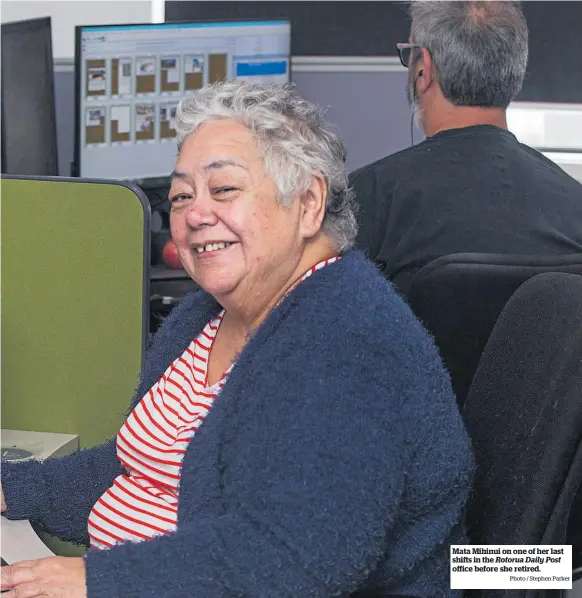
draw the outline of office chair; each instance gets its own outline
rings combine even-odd
[[[559,256],[543,256],[461,253],[437,258],[421,269],[414,279],[406,299],[414,312],[433,336],[451,376],[454,389],[460,406],[463,404],[479,361],[492,329],[505,304],[521,284],[534,275],[545,272],[566,272],[582,274],[582,254]]]
[[[467,510],[467,528],[471,544],[567,544],[573,502],[582,503],[582,498],[578,493],[582,479],[582,276],[562,273],[549,273],[536,276],[522,285],[505,306],[490,336],[466,400],[463,413],[475,454],[476,472]],[[483,594],[471,591],[466,595],[492,598],[537,598],[560,595],[542,590],[489,590]],[[582,539],[582,528],[571,535]]]

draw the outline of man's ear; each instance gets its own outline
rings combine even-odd
[[[416,64],[416,72],[415,76],[416,80],[416,89],[418,94],[425,92],[431,85],[433,81],[433,62],[431,54],[426,48],[421,48],[421,55]]]
[[[311,238],[317,235],[321,229],[325,214],[328,191],[328,187],[327,182],[323,176],[319,175],[313,175],[309,189],[300,197],[301,207],[300,232],[303,238]]]

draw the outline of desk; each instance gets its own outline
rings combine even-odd
[[[75,453],[79,448],[79,440],[78,435],[2,429],[0,438],[3,449],[16,448],[23,449],[33,454],[28,458],[44,459],[50,457],[60,457]],[[0,519],[0,555],[9,564],[24,560],[41,558],[55,555],[34,531],[28,520],[10,520],[3,516]]]
[[[50,456],[63,456],[75,453],[79,450],[79,440],[78,435],[43,432],[2,429],[0,432],[0,438],[2,449],[13,448],[23,449],[33,454],[29,458],[44,459]]]
[[[184,269],[171,269],[161,265],[155,265],[151,267],[150,278],[150,295],[172,296],[181,298],[186,294],[199,288],[190,277]]]
[[[150,278],[150,333],[154,333],[174,307],[186,294],[200,289],[183,269],[170,269],[162,265],[155,265],[151,267]]]
[[[150,292],[153,296],[154,294],[165,295],[169,295],[173,294],[160,292],[161,289],[181,289],[183,295],[199,288],[200,288],[190,277],[186,271],[187,270],[168,268],[162,265],[151,266],[150,277]]]
[[[29,560],[42,558],[50,556],[54,556],[54,554],[42,541],[33,529],[28,520],[9,520],[3,516],[0,519],[1,556],[9,565],[24,560]]]

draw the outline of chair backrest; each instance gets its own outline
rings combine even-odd
[[[564,544],[571,506],[582,479],[582,276],[560,273],[537,275],[522,285],[505,306],[489,339],[465,404],[463,414],[473,445],[476,463],[476,472],[467,512],[467,524],[470,541],[474,544]]]
[[[2,300],[1,346],[2,428],[78,434],[82,446],[89,446],[113,437],[118,430],[136,387],[149,325],[150,209],[146,198],[138,189],[113,182],[52,178],[42,179],[3,177],[1,186]]]
[[[453,385],[459,404],[463,404],[484,348],[495,323],[505,304],[520,285],[531,277],[544,272],[566,272],[582,274],[582,254],[559,256],[535,256],[463,253],[444,256],[434,260],[419,271],[406,298],[412,310],[433,336],[451,376]]]

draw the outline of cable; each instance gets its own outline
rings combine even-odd
[[[418,80],[423,74],[423,69],[421,69],[415,78],[413,85],[413,97],[411,113],[410,129],[411,145],[412,147],[414,144],[414,139],[413,134],[415,113],[417,108],[417,94],[416,87]]]

